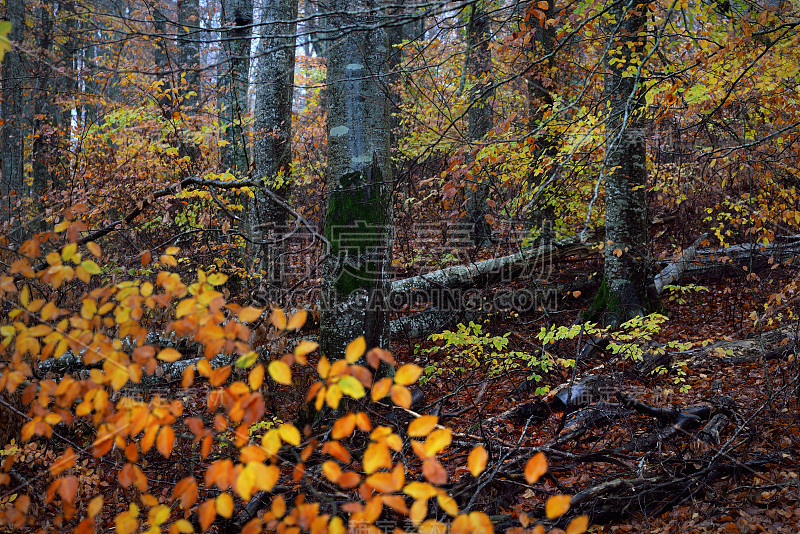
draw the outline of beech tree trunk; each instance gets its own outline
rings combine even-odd
[[[221,16],[222,24],[227,30],[221,33],[222,60],[224,64],[220,78],[221,124],[227,127],[223,139],[228,143],[221,148],[222,167],[241,178],[248,171],[249,165],[248,152],[245,133],[243,127],[245,117],[248,113],[248,98],[251,39],[253,19],[253,0],[221,0]]]
[[[182,97],[182,106],[188,113],[196,113],[199,109],[201,88],[200,79],[200,42],[198,36],[200,23],[199,12],[199,0],[177,0],[178,12],[178,32],[180,36],[177,41],[179,60],[181,71],[180,89],[179,93]]]
[[[24,96],[24,87],[27,76],[24,70],[24,59],[21,46],[25,37],[25,0],[7,0],[4,18],[13,24],[7,37],[12,47],[5,54],[2,64],[2,107],[0,111],[2,118],[2,149],[0,153],[2,160],[1,195],[2,209],[0,219],[7,220],[13,216],[17,202],[26,195],[24,175],[24,145],[27,127],[23,116]]]
[[[377,24],[379,2],[367,0],[332,0],[330,10],[338,14],[327,18],[331,33],[341,37],[327,46],[328,108],[328,170],[326,190],[328,204],[325,221],[325,236],[331,244],[330,256],[326,259],[323,271],[320,336],[321,352],[332,359],[342,358],[347,343],[364,334],[369,349],[376,346],[389,348],[390,334],[386,300],[391,289],[391,236],[393,183],[390,162],[390,136],[387,79],[388,40],[386,31]]]
[[[162,81],[159,103],[165,116],[171,116],[171,111],[169,110],[173,105],[173,99],[166,97],[172,83],[170,79],[172,78],[166,74],[170,69],[169,48],[167,39],[164,37],[166,33],[166,24],[167,20],[164,11],[164,7],[159,0],[151,0],[149,7],[152,18],[152,22],[155,33],[159,35],[153,51],[156,70],[160,72],[160,77]]]
[[[612,45],[609,50],[605,80],[605,90],[608,106],[605,135],[606,139],[605,171],[606,175],[606,235],[604,288],[601,292],[601,308],[607,309],[610,324],[618,324],[638,315],[642,315],[655,306],[656,292],[647,290],[652,280],[648,273],[648,229],[646,183],[647,179],[644,111],[645,105],[640,76],[631,69],[641,63],[644,53],[647,10],[647,4],[639,4],[627,9],[627,2],[615,1],[610,9],[612,34]]]
[[[52,123],[54,118],[57,114],[57,110],[52,101],[52,78],[50,74],[50,56],[53,33],[53,17],[55,13],[55,4],[51,1],[44,1],[38,10],[39,28],[37,72],[33,102],[33,128],[36,135],[33,142],[32,155],[33,195],[39,206],[43,207],[44,193],[47,188],[53,185],[49,170],[49,156],[52,151],[56,132]]]
[[[290,194],[291,169],[292,105],[294,78],[296,36],[297,0],[276,0],[261,4],[261,39],[258,51],[254,132],[253,160],[255,179],[282,199],[288,199]],[[264,246],[256,247],[255,264],[260,272],[265,272],[266,280],[274,290],[279,288],[283,279],[286,247],[281,240],[286,230],[287,212],[270,199],[262,189],[256,190],[250,217],[251,230],[250,234],[255,240],[265,242]]]
[[[486,10],[486,6],[484,0],[479,0],[472,4],[472,10],[467,30],[467,67],[472,83],[470,90],[471,106],[468,112],[468,135],[471,142],[480,143],[493,126],[493,117],[491,101],[493,97],[493,91],[489,89],[491,70],[491,52],[489,46],[491,20]],[[491,225],[485,220],[488,213],[488,198],[491,184],[489,176],[484,176],[473,168],[466,177],[467,219],[472,227],[472,237],[475,244],[480,245],[492,236]]]
[[[540,0],[532,0],[528,6],[527,17],[527,25],[532,33],[529,46],[530,60],[540,62],[526,75],[526,83],[528,91],[529,118],[528,127],[535,140],[532,169],[528,176],[528,184],[533,196],[530,220],[532,228],[540,231],[538,240],[542,243],[555,240],[553,199],[542,190],[547,187],[548,179],[551,173],[547,168],[547,159],[555,156],[558,151],[557,138],[548,134],[544,125],[545,112],[554,102],[549,88],[553,83],[551,70],[552,60],[548,57],[553,53],[555,40],[555,26],[545,23],[554,16],[554,0],[546,0],[547,8],[543,12],[540,8]],[[534,16],[534,12],[544,13],[545,22]],[[540,127],[546,130],[540,132]]]

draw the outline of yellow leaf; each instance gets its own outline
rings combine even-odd
[[[254,322],[260,317],[264,310],[260,308],[252,307],[245,307],[239,312],[238,317],[239,321],[244,322]]]
[[[408,435],[414,437],[422,437],[426,436],[435,428],[438,423],[438,417],[433,415],[424,415],[411,422],[408,427]]]
[[[342,471],[339,465],[334,462],[329,460],[323,463],[322,468],[324,475],[332,482],[336,483],[342,475]]]
[[[360,337],[352,341],[347,345],[345,353],[345,360],[349,363],[355,363],[364,353],[366,349],[366,342],[364,337],[360,335]]]
[[[231,518],[233,511],[233,500],[230,494],[223,492],[216,498],[215,503],[216,512],[221,516],[227,518]]]
[[[405,364],[398,369],[394,378],[394,383],[406,386],[415,383],[423,371],[419,366],[412,364]]]
[[[587,515],[581,515],[571,520],[566,529],[566,534],[582,534],[586,532],[588,528],[589,524],[589,519]]]
[[[100,494],[91,500],[88,505],[88,517],[94,517],[99,513],[103,506],[103,498]]]
[[[346,531],[341,518],[335,515],[330,521],[328,525],[328,534],[345,534]]]
[[[167,362],[172,362],[176,361],[181,358],[182,354],[175,349],[170,347],[162,349],[158,354],[157,357],[160,360]]]
[[[94,261],[90,260],[83,260],[80,265],[83,269],[90,274],[95,275],[100,274],[101,272],[99,267]]]
[[[275,429],[271,429],[266,432],[262,438],[262,446],[270,457],[276,454],[280,448],[281,444],[280,437],[280,433]]]
[[[476,479],[485,469],[488,457],[488,454],[486,450],[482,445],[477,445],[469,454],[467,465],[470,472]]]
[[[530,459],[527,463],[524,472],[525,477],[528,483],[531,484],[535,483],[539,478],[547,472],[547,462],[544,453],[539,452]]]
[[[338,384],[332,384],[327,390],[325,394],[325,403],[330,407],[334,409],[338,409],[339,404],[342,397],[342,391]]]
[[[255,364],[258,358],[258,354],[254,351],[248,351],[237,359],[236,363],[236,367],[243,368],[248,368]]]
[[[306,323],[307,317],[307,310],[298,310],[289,320],[286,326],[286,330],[299,330]]]
[[[275,307],[272,311],[270,317],[271,323],[279,330],[285,330],[287,322],[285,315],[282,309]]]
[[[274,360],[268,364],[268,371],[271,377],[278,383],[286,385],[291,385],[292,381],[291,370],[287,364],[280,360]]]
[[[62,250],[61,256],[64,262],[69,261],[73,257],[77,250],[77,243],[68,243]]]
[[[441,491],[430,484],[425,482],[419,482],[415,481],[408,484],[404,487],[403,492],[413,498],[419,500],[426,500],[437,495]]]
[[[102,257],[101,256],[101,247],[94,242],[89,242],[85,244],[88,250],[89,250],[91,254],[98,258]]]
[[[388,447],[385,443],[377,442],[373,442],[368,447],[363,456],[363,465],[364,471],[368,474],[374,473],[376,471],[381,468],[391,468],[391,458]]]
[[[246,466],[239,474],[234,485],[236,491],[245,502],[250,500],[255,483],[255,474],[253,470]]]
[[[165,250],[165,253],[170,255],[174,255],[180,252],[180,248],[175,246],[171,246],[173,247],[170,247]]]
[[[355,399],[360,399],[364,397],[366,393],[362,384],[353,376],[348,375],[341,378],[337,383],[343,394]]]
[[[447,428],[440,428],[433,431],[426,439],[424,446],[425,451],[430,457],[440,452],[450,444],[452,439],[451,431]]]
[[[437,495],[437,500],[441,508],[448,514],[453,517],[458,516],[458,506],[455,500],[451,497],[445,493],[441,493]]]
[[[181,534],[188,534],[194,532],[194,528],[190,522],[184,519],[179,519],[173,523],[170,527],[170,534],[174,532]]]
[[[297,428],[293,424],[284,423],[278,429],[280,436],[283,441],[292,445],[299,446],[301,442],[300,434]]]
[[[569,495],[556,495],[549,498],[546,502],[545,507],[545,511],[548,518],[553,519],[561,516],[569,510],[571,498]]]
[[[164,505],[157,505],[149,510],[148,515],[148,520],[151,526],[159,526],[165,522],[169,518],[170,512],[170,508]]]
[[[259,364],[259,365],[252,369],[249,374],[248,378],[248,382],[251,390],[255,391],[255,390],[259,389],[263,382],[264,374],[264,370],[263,366]]]
[[[296,358],[300,364],[304,365],[307,363],[306,356],[310,353],[317,349],[319,345],[315,342],[303,340],[295,347],[294,352]]]
[[[214,273],[208,276],[207,281],[210,285],[214,286],[218,286],[224,284],[228,279],[228,275],[221,273]]]

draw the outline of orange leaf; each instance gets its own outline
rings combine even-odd
[[[445,448],[450,445],[452,437],[451,432],[448,428],[440,428],[433,431],[426,439],[424,446],[425,451],[430,457],[440,452]]]
[[[545,507],[545,511],[548,518],[553,519],[562,515],[568,511],[570,507],[571,497],[568,495],[556,495],[549,498],[546,502]]]
[[[410,391],[406,387],[398,385],[392,385],[390,392],[390,397],[395,404],[404,408],[410,409],[412,397]]]
[[[527,463],[524,471],[525,477],[528,483],[531,484],[535,483],[539,478],[547,472],[547,462],[544,453],[539,452],[530,459]]]
[[[571,520],[566,529],[566,534],[582,534],[587,531],[589,524],[589,519],[587,515],[581,515]]]
[[[270,316],[270,320],[273,325],[279,330],[285,330],[287,323],[285,315],[282,309],[275,307],[272,311]]]
[[[157,358],[160,360],[167,362],[172,362],[176,361],[181,358],[182,354],[173,348],[164,348],[158,353]]]
[[[339,418],[334,424],[331,435],[333,438],[337,440],[351,436],[355,428],[356,417],[353,413],[349,413],[344,416]]]
[[[158,450],[164,457],[168,458],[172,451],[174,443],[175,437],[173,429],[169,426],[163,426],[158,434],[156,445]]]
[[[447,483],[447,473],[446,471],[439,461],[432,457],[428,457],[423,461],[422,470],[423,474],[427,480],[433,484],[439,485],[443,485]]]
[[[372,387],[371,397],[374,402],[376,402],[384,398],[389,392],[392,385],[392,378],[383,378],[374,383]]]
[[[360,335],[360,337],[352,341],[347,345],[345,353],[345,360],[349,363],[355,363],[363,355],[366,348],[366,342],[364,337]]]
[[[413,364],[405,364],[398,369],[395,375],[394,380],[395,384],[398,384],[406,386],[410,385],[416,382],[422,372],[422,368]]]
[[[215,499],[210,499],[201,504],[198,510],[199,521],[202,530],[207,530],[213,522],[216,516]]]
[[[423,437],[428,435],[436,426],[438,422],[438,417],[433,415],[424,415],[411,422],[408,427],[408,435],[414,437]]]
[[[288,321],[286,326],[286,330],[299,330],[306,323],[307,317],[307,311],[303,309],[295,313]]]
[[[469,454],[467,465],[470,472],[476,479],[485,469],[488,457],[488,454],[486,450],[482,445],[477,445]]]
[[[254,322],[260,317],[264,310],[262,308],[250,307],[245,307],[238,313],[238,318],[240,322]]]

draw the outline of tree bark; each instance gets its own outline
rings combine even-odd
[[[221,122],[226,128],[224,139],[228,143],[221,148],[222,169],[229,170],[238,177],[245,175],[249,168],[248,150],[243,125],[249,109],[248,97],[251,41],[253,18],[253,0],[221,0],[221,15],[222,25],[228,29],[222,33],[222,48],[224,65],[220,82]]]
[[[533,230],[539,230],[538,242],[545,243],[555,239],[553,199],[541,191],[547,186],[548,179],[547,158],[552,158],[558,153],[558,143],[555,137],[539,129],[546,128],[543,124],[546,110],[553,106],[553,99],[549,88],[552,84],[551,73],[552,60],[548,57],[553,53],[555,41],[555,27],[546,22],[554,16],[554,0],[546,0],[547,8],[542,12],[538,0],[534,0],[530,2],[526,15],[529,30],[532,34],[528,51],[531,61],[539,60],[539,66],[531,70],[526,77],[528,96],[529,115],[528,130],[535,140],[532,169],[528,175],[528,185],[534,198],[529,219]],[[533,15],[538,12],[543,13],[544,21]]]
[[[180,93],[184,110],[193,114],[199,110],[201,88],[200,65],[200,44],[198,36],[200,22],[199,13],[199,0],[178,0],[177,4],[178,10],[178,48],[179,62],[181,70]]]
[[[492,128],[493,122],[492,101],[493,91],[489,89],[491,82],[491,52],[489,48],[490,28],[491,20],[486,10],[486,6],[483,0],[472,3],[472,10],[467,30],[467,67],[472,83],[470,91],[471,105],[468,112],[468,136],[471,144],[480,143]],[[468,172],[466,181],[467,219],[472,227],[472,237],[475,244],[480,245],[491,237],[492,231],[491,226],[486,219],[488,212],[488,198],[491,184],[489,176],[484,176],[474,167]],[[477,151],[479,145],[473,147],[473,151]]]
[[[6,52],[2,65],[2,107],[0,111],[2,118],[2,151],[0,155],[2,159],[1,196],[0,220],[8,220],[15,215],[18,201],[27,196],[24,175],[24,145],[27,128],[23,115],[24,97],[24,81],[26,77],[24,70],[24,57],[21,49],[25,36],[25,0],[8,0],[6,4],[5,19],[13,24],[7,37],[12,48]]]
[[[39,57],[37,63],[36,89],[33,101],[33,127],[35,135],[32,150],[33,195],[40,207],[44,208],[44,194],[47,188],[53,185],[49,169],[49,155],[53,150],[54,136],[55,132],[51,122],[56,115],[52,100],[51,88],[52,84],[49,61],[51,51],[53,32],[53,22],[52,17],[55,10],[55,4],[51,1],[43,1],[38,13],[40,32],[38,46]]]
[[[253,163],[255,178],[262,185],[256,190],[250,217],[251,223],[250,235],[256,240],[268,244],[256,247],[254,258],[258,271],[264,273],[266,282],[270,284],[271,299],[275,300],[274,294],[283,284],[286,247],[281,239],[286,232],[287,212],[271,200],[261,188],[268,189],[284,200],[289,198],[290,193],[292,153],[291,146],[292,101],[293,97],[296,37],[297,0],[276,0],[263,3],[261,14],[262,33],[258,53],[254,131]]]
[[[369,348],[377,346],[389,348],[390,334],[386,303],[391,287],[392,238],[391,234],[393,185],[390,161],[389,111],[386,85],[388,46],[387,34],[384,28],[364,29],[377,26],[376,2],[368,0],[332,0],[330,8],[338,15],[328,20],[332,33],[342,37],[328,45],[328,172],[326,190],[328,201],[325,223],[325,236],[331,244],[331,253],[323,268],[320,337],[321,352],[333,359],[342,358],[347,343],[361,335],[365,336]]]
[[[164,13],[165,7],[157,0],[151,0],[148,5],[152,18],[152,22],[155,33],[159,35],[157,42],[154,49],[154,61],[156,70],[160,72],[161,84],[159,98],[159,104],[165,116],[171,116],[171,109],[174,104],[172,99],[167,96],[172,84],[170,77],[166,74],[170,69],[169,47],[168,42],[165,36],[167,19]]]
[[[644,92],[641,88],[640,73],[630,72],[641,62],[644,53],[647,10],[647,4],[637,4],[629,11],[626,2],[616,0],[610,8],[612,31],[605,78],[605,91],[608,104],[608,115],[606,121],[606,153],[604,165],[606,174],[606,206],[605,293],[607,297],[601,307],[608,311],[610,324],[618,324],[637,315],[643,315],[655,306],[656,293],[647,289],[652,280],[648,275],[648,236],[646,183],[647,179],[644,107]]]

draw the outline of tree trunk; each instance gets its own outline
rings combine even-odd
[[[331,244],[331,255],[325,260],[322,288],[320,337],[321,352],[333,359],[342,358],[347,343],[361,335],[365,336],[369,348],[377,346],[389,348],[390,336],[386,300],[391,289],[392,239],[391,235],[393,186],[390,162],[389,108],[386,88],[388,40],[385,28],[361,29],[377,26],[376,3],[368,0],[332,0],[330,8],[338,16],[329,18],[330,30],[340,39],[328,45],[328,171],[326,191],[328,202],[325,223],[325,236]]]
[[[170,117],[172,114],[171,109],[174,104],[172,98],[167,97],[171,84],[170,77],[166,73],[170,70],[169,49],[168,42],[165,37],[167,19],[164,13],[165,7],[157,0],[151,0],[149,6],[155,33],[159,36],[153,52],[156,71],[160,72],[161,84],[159,98],[159,104],[165,116]]]
[[[609,50],[605,83],[605,91],[609,109],[606,121],[606,153],[605,160],[606,182],[606,234],[604,291],[605,301],[601,307],[608,311],[610,324],[618,324],[635,316],[645,314],[656,305],[656,292],[647,290],[652,280],[648,275],[648,237],[646,183],[647,179],[644,108],[644,92],[641,88],[640,73],[631,73],[632,68],[640,64],[644,55],[647,8],[647,4],[640,4],[628,11],[625,2],[615,1],[609,12],[612,17],[612,45]]]
[[[290,192],[292,154],[291,147],[292,100],[293,96],[296,37],[297,0],[277,0],[263,3],[261,14],[262,33],[258,53],[254,131],[253,161],[255,178],[263,188],[268,189],[283,199],[288,199]],[[259,272],[264,272],[271,299],[276,301],[276,293],[282,284],[284,273],[286,247],[281,239],[286,232],[287,212],[270,199],[263,190],[257,189],[250,217],[252,227],[250,233],[253,239],[267,243],[255,248],[254,260]]]
[[[2,107],[0,111],[2,118],[2,151],[0,155],[2,162],[1,194],[0,220],[8,220],[15,215],[20,216],[16,212],[16,205],[21,198],[26,197],[24,174],[24,145],[26,134],[26,122],[23,116],[24,96],[24,81],[26,77],[24,70],[24,57],[20,48],[25,36],[25,0],[7,0],[5,18],[13,24],[7,36],[12,48],[6,52],[2,65]],[[12,196],[11,191],[17,193]]]
[[[528,182],[533,198],[530,220],[532,229],[539,230],[538,242],[543,243],[555,240],[553,199],[541,190],[547,186],[549,171],[546,167],[548,158],[553,158],[558,152],[558,142],[555,136],[548,135],[547,130],[541,131],[545,117],[545,111],[553,105],[553,99],[549,88],[552,84],[551,73],[552,60],[548,57],[553,53],[555,40],[555,27],[545,22],[554,16],[554,0],[547,0],[547,10],[541,11],[538,0],[533,0],[526,14],[529,30],[532,34],[529,47],[530,61],[540,61],[539,66],[531,70],[526,77],[528,93],[529,117],[528,128],[535,140],[532,169],[528,176]],[[544,14],[544,21],[534,15],[535,12]]]
[[[491,129],[493,122],[492,103],[493,91],[489,89],[491,82],[491,53],[489,48],[490,28],[491,20],[487,12],[485,3],[481,0],[473,3],[467,30],[467,67],[472,83],[470,91],[471,105],[468,112],[468,138],[473,143],[482,141]],[[489,176],[483,176],[473,167],[466,176],[467,219],[472,227],[472,237],[475,244],[480,245],[491,237],[491,226],[486,219],[488,212],[488,199],[491,182]]]
[[[247,173],[249,166],[248,152],[245,132],[243,128],[244,120],[249,108],[248,98],[251,39],[253,19],[253,0],[222,0],[221,5],[222,11],[221,16],[222,24],[227,30],[221,33],[222,45],[222,60],[224,64],[220,81],[221,123],[227,128],[224,137],[228,144],[221,148],[222,169],[229,170],[240,178]]]
[[[49,168],[49,155],[52,151],[55,131],[51,122],[55,115],[52,103],[52,79],[50,75],[50,59],[53,31],[53,22],[52,17],[55,7],[53,1],[44,1],[40,7],[38,15],[39,19],[40,31],[38,46],[39,57],[37,63],[36,89],[33,101],[33,127],[35,135],[33,143],[32,152],[33,194],[41,209],[40,213],[44,211],[44,194],[47,188],[53,186]]]
[[[190,113],[196,113],[199,109],[201,88],[200,65],[200,42],[198,36],[200,30],[199,5],[199,0],[178,0],[177,4],[178,8],[178,46],[179,62],[181,70],[180,93],[184,110]]]

